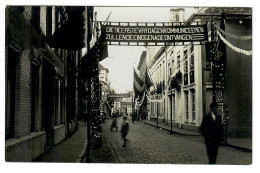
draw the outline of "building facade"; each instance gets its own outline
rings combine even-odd
[[[147,99],[148,113],[148,119],[162,123],[169,124],[172,120],[173,126],[200,132],[200,125],[203,117],[209,110],[208,106],[212,101],[212,92],[211,63],[207,61],[208,57],[205,45],[184,45],[176,43],[175,46],[171,45],[158,48],[156,53],[151,54],[155,47],[147,46],[146,66],[154,84],[150,89],[150,98],[154,100],[163,100],[160,102],[152,102]],[[250,137],[252,134],[252,56],[245,55],[241,53],[236,52],[226,45],[226,70],[224,74],[225,82],[223,92],[223,103],[219,103],[222,106],[228,105],[228,113],[226,129],[228,137],[239,136]],[[178,21],[183,22],[188,25],[196,24],[198,22],[204,24],[214,16],[215,25],[220,27],[221,15],[224,11],[226,15],[226,28],[225,32],[233,34],[237,36],[248,36],[252,35],[252,12],[250,8],[205,8],[197,13],[192,15],[187,21]],[[238,47],[245,50],[252,50],[252,40],[248,39],[227,38],[228,41]],[[171,9],[172,22],[177,22],[177,12],[181,12],[178,16],[182,16],[183,10]],[[212,28],[208,22],[208,31]],[[209,40],[211,36],[209,31]]]
[[[6,85],[5,96],[6,102],[5,106],[6,110],[5,115],[5,143],[6,161],[32,161],[43,153],[48,148],[60,142],[68,135],[76,130],[78,117],[78,101],[77,82],[75,69],[80,61],[81,55],[81,50],[69,50],[58,48],[51,48],[47,41],[62,24],[64,24],[69,17],[65,7],[43,6],[8,6],[6,9],[6,22],[5,67],[6,77],[5,75]]]
[[[101,111],[103,111],[107,116],[107,118],[110,114],[111,116],[111,108],[112,110],[111,104],[108,100],[107,96],[110,92],[110,83],[108,79],[108,75],[109,71],[108,68],[104,67],[103,65],[99,64],[99,79],[101,86]]]

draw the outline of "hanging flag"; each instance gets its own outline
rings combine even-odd
[[[143,88],[143,85],[144,83],[140,78],[136,72],[134,68],[134,79],[133,86],[135,94],[135,97],[140,96],[142,92]]]
[[[219,38],[217,46],[217,61],[220,66],[223,67],[223,68],[225,72],[226,66],[226,44]],[[225,30],[225,15],[223,12],[221,20],[220,27],[224,32]]]
[[[151,80],[150,75],[149,75],[147,67],[146,66],[145,80],[145,84],[147,89],[149,89],[153,84]]]

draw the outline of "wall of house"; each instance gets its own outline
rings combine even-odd
[[[252,74],[252,56],[247,56],[236,52],[227,47],[227,66],[225,76],[224,104],[228,106],[228,117],[229,115],[228,124],[228,136],[239,136],[252,137]],[[231,33],[235,35],[239,35],[243,36],[252,35],[252,20],[226,20],[226,32]],[[235,46],[245,50],[252,50],[252,40],[244,40],[234,39],[227,37],[227,40]]]
[[[19,9],[15,7],[7,7],[6,14],[6,28],[7,32],[6,53],[6,73],[6,80],[8,81],[6,85],[6,139],[5,143],[6,157],[6,161],[31,161],[43,153],[46,148],[63,140],[69,132],[72,133],[77,129],[77,123],[74,121],[66,125],[66,105],[65,99],[66,95],[64,91],[66,85],[64,68],[67,55],[67,51],[59,49],[55,50],[45,45],[41,34],[46,35],[47,32],[46,25],[47,20],[46,15],[46,7],[43,6],[39,8],[39,26],[42,31],[37,31],[31,26],[32,11],[32,7],[26,6]],[[46,90],[46,78],[50,84],[53,89],[47,91],[48,94],[43,94]],[[11,81],[9,76],[10,64],[15,65],[10,69],[14,70],[12,78],[15,83]],[[13,89],[14,105],[10,105],[12,85],[16,87]],[[56,8],[52,8],[52,25],[54,22]],[[75,120],[78,111],[76,107],[74,114]],[[46,98],[49,103],[48,107],[44,106],[46,102]],[[51,76],[46,77],[46,72],[51,73]],[[77,97],[75,97],[75,105],[77,108]],[[8,61],[11,57],[16,61]],[[45,69],[48,65],[49,69]],[[76,90],[74,95],[77,95]],[[80,57],[80,55],[75,56]],[[48,97],[44,96],[49,95]]]

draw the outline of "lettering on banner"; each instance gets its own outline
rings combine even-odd
[[[186,42],[205,41],[208,39],[207,30],[207,25],[203,25],[181,26],[129,26],[109,25],[103,25],[102,28],[102,32],[104,32],[103,36],[103,40],[105,41],[122,42]]]

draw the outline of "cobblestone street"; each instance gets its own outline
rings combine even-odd
[[[107,119],[105,123],[103,123],[103,145],[101,148],[92,150],[92,162],[97,163],[146,163],[155,164],[159,163],[168,164],[208,164],[206,150],[202,136],[186,136],[175,134],[170,134],[169,132],[144,123],[145,122],[136,122],[133,124],[129,118],[130,132],[127,137],[128,139],[126,148],[122,147],[123,141],[119,133],[122,120],[121,116],[118,120],[119,131],[110,131],[111,119]],[[252,163],[252,153],[239,150],[231,147],[221,146],[218,155],[217,164],[234,165],[246,165]]]

